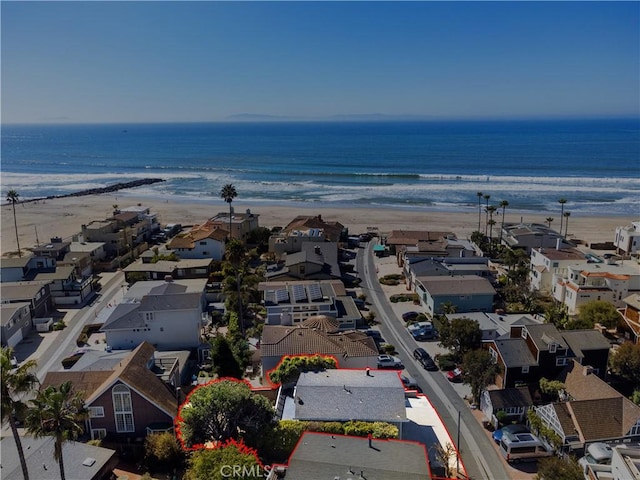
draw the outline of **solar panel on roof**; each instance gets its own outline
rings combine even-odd
[[[310,300],[313,301],[324,298],[323,297],[322,292],[319,285],[317,284],[311,284],[306,288],[308,288],[309,296]]]
[[[285,289],[279,289],[275,292],[277,304],[278,303],[283,302],[288,302],[289,300],[289,292]]]
[[[307,296],[306,291],[303,285],[293,285],[292,289],[293,291],[294,302],[300,302],[298,301],[306,300]]]

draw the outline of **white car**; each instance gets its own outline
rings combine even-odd
[[[403,369],[404,367],[402,361],[398,357],[394,357],[390,355],[379,355],[377,358],[377,367],[380,369],[386,368]]]

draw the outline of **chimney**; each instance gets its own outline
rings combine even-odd
[[[314,249],[315,253],[319,255],[320,253],[321,255],[321,250],[319,245],[315,245]]]
[[[165,275],[164,280],[168,283],[173,282],[173,277],[170,275]]]
[[[583,375],[586,376],[590,375],[590,374],[594,373],[594,368],[591,366],[590,366],[586,365],[588,366],[583,366]]]

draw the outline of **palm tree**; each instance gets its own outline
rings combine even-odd
[[[239,239],[232,239],[225,245],[225,256],[234,269],[235,274],[238,299],[238,320],[241,333],[244,334],[244,322],[242,312],[241,280],[241,271],[246,255],[246,247]]]
[[[501,244],[504,226],[505,216],[505,211],[507,206],[509,206],[509,202],[505,200],[502,200],[499,205],[502,209],[502,219],[500,235],[499,239],[499,243]]]
[[[480,231],[481,225],[481,200],[483,196],[483,193],[481,192],[477,192],[478,200],[478,208],[479,214],[478,227],[478,231]]]
[[[19,195],[16,190],[11,189],[7,193],[6,200],[11,203],[13,210],[14,225],[15,229],[17,246],[18,252],[18,256],[21,257],[21,251],[19,241],[18,231],[17,224],[15,206],[17,202],[18,204],[19,199]]]
[[[490,244],[492,241],[492,233],[493,227],[497,222],[493,219],[491,218],[488,223],[489,227],[489,236]]]
[[[484,194],[483,197],[485,199],[486,203],[485,212],[486,212],[485,225],[485,229],[484,233],[486,237],[487,236],[488,218],[488,211],[490,195],[488,194]]]
[[[220,197],[224,199],[229,205],[229,238],[231,238],[232,226],[232,206],[231,206],[233,199],[237,197],[237,192],[234,185],[230,184],[225,184],[222,188],[220,192]]]
[[[36,360],[30,360],[25,362],[17,368],[12,368],[11,360],[13,359],[13,349],[9,347],[3,347],[0,354],[1,394],[1,407],[2,423],[8,422],[15,441],[18,453],[24,479],[28,480],[29,478],[25,457],[17,427],[16,421],[16,417],[20,418],[26,410],[26,406],[22,398],[30,393],[37,387],[38,381],[36,375],[32,371],[37,365]]]
[[[491,222],[493,222],[492,225],[495,225],[496,221],[493,221],[493,215],[496,210],[497,210],[497,206],[491,205],[486,207],[486,212],[487,218],[486,229],[489,229],[488,228]],[[487,230],[486,231],[485,229],[485,235],[487,234]]]
[[[564,212],[564,206],[567,202],[568,201],[564,198],[562,198],[557,201],[561,204],[561,217],[560,232],[558,232],[562,235],[563,224]]]
[[[29,410],[26,420],[27,431],[36,437],[54,436],[54,458],[59,464],[61,480],[65,480],[64,464],[62,452],[64,443],[68,441],[75,441],[80,434],[84,432],[83,422],[89,414],[85,407],[83,393],[72,393],[72,383],[68,381],[57,387],[52,385],[40,391],[32,402],[33,408]]]
[[[572,214],[568,211],[563,213],[563,217],[566,219],[565,222],[565,232],[564,236],[566,237],[568,233],[568,226],[569,216]],[[561,232],[560,232],[561,234],[563,233]]]
[[[548,224],[549,229],[551,225],[551,222],[553,222],[554,218],[552,217],[548,217],[547,216],[546,221]]]

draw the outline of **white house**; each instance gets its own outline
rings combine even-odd
[[[565,274],[567,266],[583,264],[586,260],[586,255],[575,247],[568,246],[562,243],[561,239],[557,239],[557,243],[555,248],[548,249],[542,248],[534,248],[531,250],[530,265],[530,288],[544,293],[550,293],[552,287],[553,275],[555,273]]]
[[[616,227],[615,234],[614,244],[620,253],[633,254],[640,252],[640,221],[639,221],[623,227]]]
[[[552,292],[554,299],[566,305],[569,314],[576,314],[579,310],[580,306],[594,300],[608,301],[620,309],[625,306],[624,300],[631,292],[640,290],[640,265],[629,262],[613,262],[585,263],[578,265],[568,266],[565,271],[560,271],[554,274]]]
[[[134,348],[144,341],[151,343],[158,350],[175,350],[197,348],[200,343],[200,332],[206,318],[203,314],[206,305],[205,294],[206,279],[174,280],[170,278],[164,281],[141,281],[134,284],[126,294],[122,302],[111,311],[100,330],[105,333],[107,345],[117,350]]]

